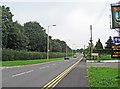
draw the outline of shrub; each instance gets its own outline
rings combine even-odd
[[[32,52],[23,50],[19,51],[18,51],[11,49],[2,49],[2,61],[8,61],[21,60],[27,60],[40,59],[46,59],[46,54],[47,56],[46,52]],[[49,58],[58,58],[66,56],[65,55],[65,53],[55,52],[50,52],[49,54]],[[68,54],[68,56],[71,56],[73,54]]]

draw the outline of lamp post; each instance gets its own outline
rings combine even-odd
[[[48,26],[48,30],[47,43],[47,60],[49,60],[49,50],[50,52],[49,47],[49,28],[52,26],[57,26],[55,25],[50,25]]]

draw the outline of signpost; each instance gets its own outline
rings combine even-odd
[[[114,30],[118,31],[119,35],[119,36],[117,36],[113,37],[114,43],[113,47],[112,45],[112,50],[111,57],[114,58],[120,58],[120,6],[120,2],[116,3],[111,4],[112,20],[112,29],[116,29]],[[117,28],[118,30],[116,30]]]
[[[120,4],[111,4],[112,17],[112,29],[120,28]]]

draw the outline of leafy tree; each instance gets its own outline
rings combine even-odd
[[[7,48],[20,50],[26,48],[27,44],[28,44],[28,40],[24,33],[23,26],[20,26],[22,25],[17,22],[18,21],[15,22],[14,23],[12,19],[13,15],[10,11],[10,8],[8,7],[3,6],[1,7],[2,9],[2,43],[4,48]]]
[[[29,21],[31,22],[26,22],[23,26],[16,21],[17,22],[13,22],[13,14],[11,12],[9,7],[1,6],[0,5],[0,9],[2,10],[1,14],[2,12],[2,22],[1,20],[2,28],[2,47],[7,48],[13,49],[16,50],[22,50],[26,49],[31,51],[35,51],[46,52],[47,50],[47,40],[48,34],[46,34],[45,30],[42,29],[44,29],[39,23],[35,21],[36,22]],[[71,48],[66,44],[67,43],[58,39],[52,39],[51,35],[50,37],[49,35],[50,43],[50,50],[53,52],[66,52],[66,46],[68,50],[68,52],[71,51]]]
[[[19,50],[21,50],[25,48],[27,47],[25,46],[27,46],[29,41],[28,40],[28,39],[25,34],[23,30],[23,27],[17,22],[13,22],[12,25],[11,29],[7,30],[9,31],[8,34],[7,41],[8,43],[6,47],[7,48]]]
[[[12,19],[13,15],[10,11],[10,8],[9,7],[1,6],[0,7],[2,11],[2,46],[5,47],[6,47],[8,43],[7,40],[9,32],[10,28],[11,30],[13,20]]]
[[[113,45],[113,41],[111,36],[109,36],[109,38],[105,44],[106,44],[105,48],[107,49],[111,49],[111,48]]]
[[[98,50],[103,49],[103,46],[99,38],[97,43],[96,41],[95,49]]]
[[[32,51],[39,51],[43,52],[47,49],[45,49],[47,44],[47,35],[43,29],[43,27],[41,27],[41,25],[37,22],[28,22],[24,24],[24,29],[26,34],[29,39],[29,43],[28,46],[29,48],[28,49]]]
[[[65,41],[56,40],[60,43],[61,48],[61,52],[66,52],[66,47],[67,45]]]
[[[56,39],[55,38],[52,42],[52,52],[61,52],[62,50],[62,48],[60,44],[60,40]]]

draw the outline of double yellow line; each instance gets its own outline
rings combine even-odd
[[[63,77],[67,74],[74,68],[75,68],[75,66],[82,60],[80,60],[78,61],[68,68],[61,73],[57,76],[51,80],[51,81],[44,85],[41,89],[49,89],[54,87],[60,82]]]

